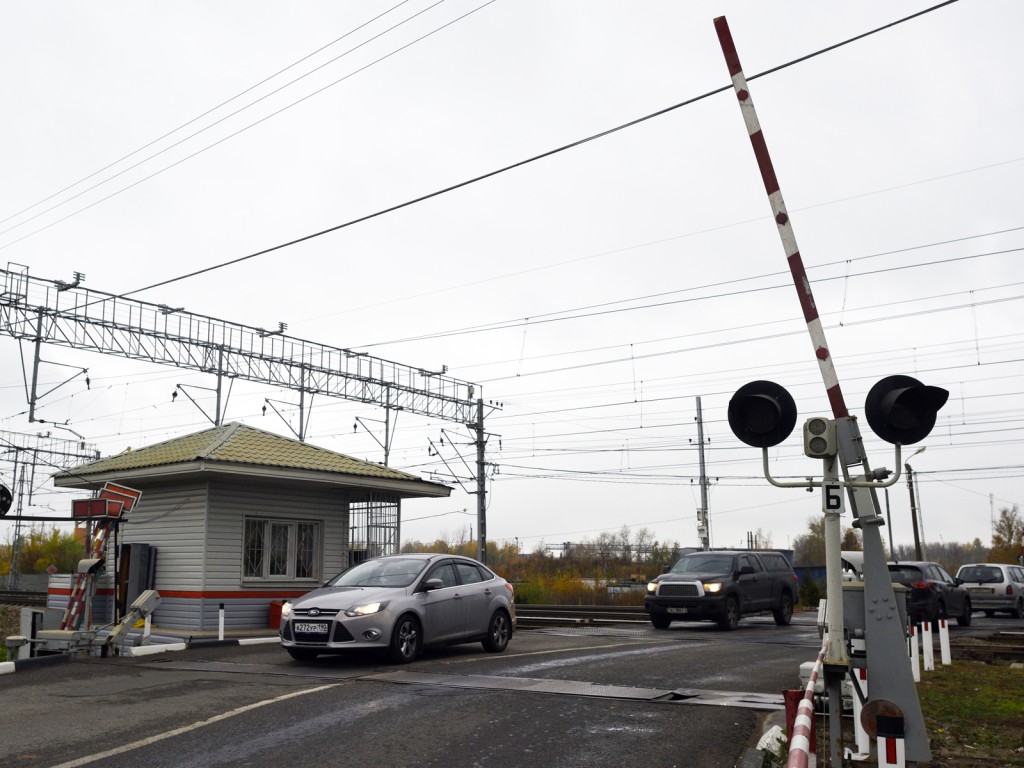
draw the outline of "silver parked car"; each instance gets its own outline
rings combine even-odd
[[[1008,612],[1017,619],[1024,618],[1024,567],[1007,564],[978,563],[962,565],[957,574],[957,578],[963,582],[963,586],[969,591],[974,609],[984,611],[987,616],[991,616],[997,611]]]
[[[513,586],[482,564],[467,557],[443,554],[400,554],[371,559],[350,568],[304,596],[283,606],[280,633],[281,646],[296,660],[310,660],[321,654],[343,652],[352,649],[384,650],[393,663],[407,663],[415,659],[425,646],[475,642],[479,641],[488,652],[504,652],[512,636],[516,621]]]

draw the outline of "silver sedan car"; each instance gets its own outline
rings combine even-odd
[[[344,652],[351,649],[373,649],[385,651],[392,663],[413,662],[425,646],[478,642],[489,652],[504,652],[516,625],[513,586],[477,561],[465,557],[443,554],[403,554],[374,558],[349,568],[317,589],[283,606],[280,630],[280,644],[295,660],[310,660],[321,654]]]

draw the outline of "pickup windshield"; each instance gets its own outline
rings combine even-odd
[[[670,573],[730,573],[732,569],[732,556],[709,553],[695,553],[683,557],[671,568]]]

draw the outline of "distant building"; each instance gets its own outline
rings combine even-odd
[[[119,526],[118,547],[110,547],[105,590],[101,589],[94,616],[99,623],[113,614],[113,573],[120,573],[117,597],[122,613],[139,589],[156,588],[163,600],[152,618],[156,627],[180,630],[210,630],[218,628],[220,604],[225,606],[225,626],[229,629],[267,627],[272,602],[303,594],[345,568],[368,557],[399,551],[400,505],[403,498],[448,497],[451,489],[384,466],[363,461],[241,424],[231,423],[67,469],[53,476],[56,487],[96,490],[109,481],[141,490],[141,501]],[[63,607],[70,591],[70,576],[51,579],[49,606]],[[124,560],[135,558],[136,564],[129,569]]]

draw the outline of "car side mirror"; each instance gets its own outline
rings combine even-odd
[[[750,565],[746,565],[741,567],[737,573],[740,575],[746,575],[755,573],[754,567]]]
[[[439,578],[432,578],[425,581],[423,585],[424,591],[430,591],[440,589],[444,587],[444,582]]]

